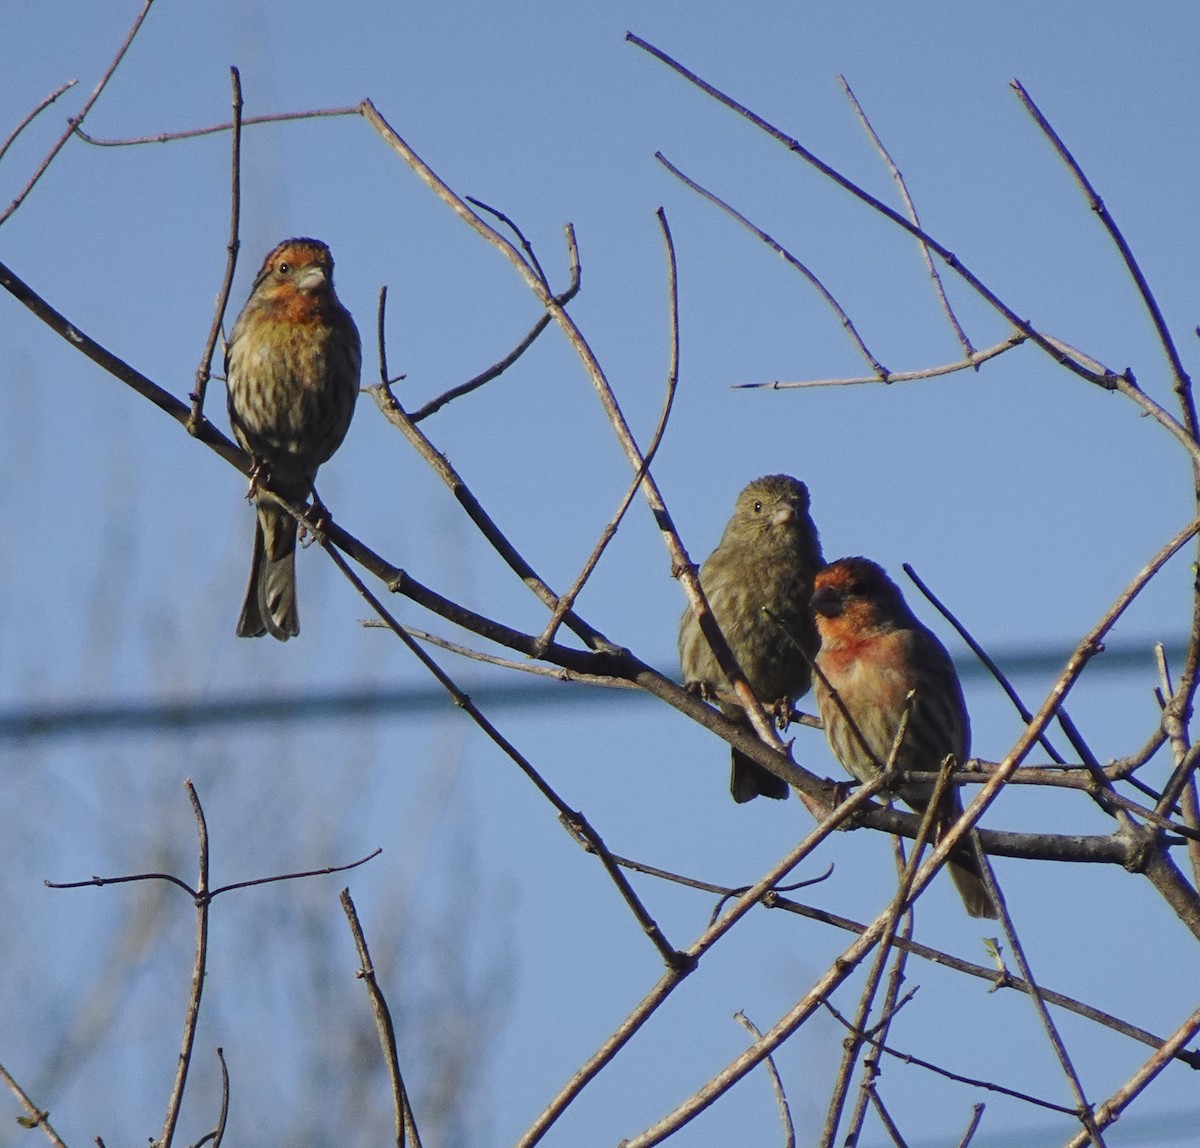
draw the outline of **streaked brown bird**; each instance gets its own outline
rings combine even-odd
[[[295,580],[296,520],[267,492],[259,489],[259,478],[265,478],[287,502],[301,506],[310,497],[318,468],[334,454],[347,433],[359,390],[361,358],[360,337],[352,318],[337,298],[333,283],[333,260],[326,244],[310,238],[292,238],[278,245],[266,258],[229,339],[225,359],[228,413],[235,438],[256,462],[250,490],[256,504],[256,530],[249,583],[237,630],[238,636],[253,637],[268,633],[282,642],[299,633]]]
[[[951,658],[936,636],[915,618],[899,589],[879,565],[863,557],[839,559],[818,572],[811,601],[821,642],[816,662],[829,686],[818,676],[814,691],[829,743],[840,763],[863,783],[877,776],[890,757],[909,692],[915,691],[908,727],[895,761],[897,769],[936,773],[949,755],[961,766],[970,754],[970,726],[964,698]],[[994,919],[998,912],[984,883],[974,847],[965,843],[946,864],[969,916]],[[932,794],[932,784],[905,783],[896,792],[912,809],[923,813]],[[942,829],[957,819],[963,808],[957,787],[948,787],[938,815]],[[830,690],[836,693],[846,709],[838,705]]]
[[[809,493],[805,484],[787,475],[771,475],[753,481],[740,493],[719,544],[701,567],[699,579],[716,621],[756,697],[766,706],[782,712],[810,689],[811,671],[808,659],[816,653],[817,637],[810,605],[815,573],[823,561],[817,532],[809,513]],[[684,683],[706,696],[729,692],[729,685],[690,608],[681,617],[678,643]],[[782,800],[788,796],[788,784],[733,748],[730,789],[735,801],[742,803],[761,795]],[[748,722],[741,707],[724,698],[719,703],[726,716]]]

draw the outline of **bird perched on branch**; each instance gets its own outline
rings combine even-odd
[[[256,462],[249,494],[256,502],[256,530],[249,583],[236,634],[249,638],[267,633],[284,642],[299,632],[295,584],[296,519],[259,485],[263,479],[286,501],[298,507],[308,501],[319,466],[330,458],[346,436],[359,390],[361,355],[359,334],[351,316],[337,298],[333,283],[333,260],[327,245],[314,239],[294,238],[279,244],[265,259],[245,306],[233,327],[225,357],[228,410],[234,437]]]
[[[814,577],[823,560],[817,532],[809,513],[809,492],[803,483],[787,475],[771,475],[753,481],[740,493],[719,544],[700,568],[699,581],[718,625],[754,694],[764,706],[775,708],[777,715],[789,714],[793,702],[809,690],[811,679],[810,658],[816,653],[817,637],[810,606]],[[685,684],[707,697],[720,694],[719,704],[726,716],[741,720],[750,728],[742,707],[729,697],[730,687],[690,607],[681,618],[679,637],[680,660]],[[787,798],[788,784],[734,748],[732,752],[731,793],[739,804],[760,795],[778,799]]]
[[[910,691],[915,691],[907,729],[896,756],[896,769],[936,773],[949,755],[961,766],[969,756],[970,730],[964,698],[951,658],[937,638],[915,618],[898,588],[878,564],[858,556],[833,562],[818,572],[811,603],[820,637],[815,694],[829,743],[840,763],[863,783],[877,776],[889,760]],[[998,913],[982,878],[974,844],[968,841],[951,855],[947,866],[969,916],[995,918]],[[897,788],[898,795],[915,810],[923,813],[932,794],[932,784],[906,783]],[[954,822],[963,810],[957,787],[948,786],[938,816],[941,829]]]

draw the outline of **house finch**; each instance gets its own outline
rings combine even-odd
[[[332,278],[333,260],[325,243],[299,237],[282,242],[267,256],[229,339],[225,359],[229,418],[237,442],[254,457],[256,470],[250,486],[256,502],[256,530],[249,585],[237,629],[238,636],[259,636],[267,632],[282,642],[299,633],[295,583],[296,520],[265,491],[256,493],[258,477],[265,476],[283,498],[294,505],[307,502],[319,466],[333,455],[348,430],[359,388],[361,357],[359,334],[351,317],[335,295]]]
[[[817,637],[809,604],[815,572],[823,562],[817,531],[809,515],[809,495],[806,485],[787,475],[773,475],[754,480],[738,496],[734,510],[717,547],[701,567],[699,579],[717,623],[753,692],[763,704],[789,713],[792,702],[810,689],[811,671],[807,657],[816,653]],[[685,683],[705,696],[731,689],[690,608],[681,617],[679,636],[680,659]],[[788,788],[785,782],[733,748],[731,794],[739,804],[760,795],[778,799],[787,798]],[[741,707],[723,698],[719,704],[726,716],[748,722]]]
[[[949,654],[936,637],[915,618],[899,590],[880,566],[864,558],[846,558],[827,565],[817,574],[811,602],[821,643],[816,663],[825,680],[818,675],[815,692],[826,734],[834,754],[848,771],[862,782],[877,776],[890,757],[909,691],[915,691],[908,727],[895,762],[899,770],[936,772],[949,754],[961,765],[969,755],[970,727],[961,687]],[[948,860],[949,871],[970,916],[995,918],[998,914],[981,876],[979,862],[971,846],[965,845]],[[899,797],[920,813],[926,808],[934,786],[908,782],[898,788]],[[948,786],[938,818],[942,827],[952,823],[963,811],[958,789]]]

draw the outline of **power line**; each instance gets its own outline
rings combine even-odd
[[[27,706],[0,711],[0,742],[17,742],[99,734],[173,733],[250,724],[333,721],[354,717],[417,716],[446,711],[452,703],[443,689],[431,684],[394,687],[361,687],[247,697],[244,692],[226,697],[92,701]],[[516,682],[480,682],[468,690],[475,702],[485,709],[515,709],[567,704],[637,704],[651,700],[643,692],[529,678]],[[1007,675],[1018,680],[1037,675],[1054,676],[1064,665],[1069,651],[1062,646],[1014,647],[992,655]],[[1154,671],[1152,641],[1128,639],[1110,644],[1091,664],[1087,673],[1112,674],[1136,670],[1151,675]],[[957,665],[961,677],[967,681],[988,677],[986,670],[973,659]],[[1183,642],[1168,645],[1170,663],[1180,665],[1186,653]],[[662,670],[669,676],[677,675],[676,667]]]

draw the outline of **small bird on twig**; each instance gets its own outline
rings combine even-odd
[[[810,657],[816,652],[817,637],[810,606],[814,576],[823,561],[817,532],[809,513],[809,492],[803,483],[787,475],[771,475],[753,481],[740,493],[719,544],[700,568],[699,581],[718,625],[755,696],[785,721],[793,702],[809,690],[811,679]],[[679,636],[680,660],[685,683],[705,697],[723,693],[719,705],[727,717],[742,719],[749,728],[743,709],[728,697],[730,687],[690,607],[681,618]],[[731,793],[739,804],[760,795],[778,799],[787,798],[788,784],[734,748],[732,752]]]
[[[359,390],[361,355],[359,334],[351,316],[338,299],[333,286],[333,260],[327,245],[314,239],[294,238],[279,244],[264,260],[245,306],[233,327],[225,357],[228,410],[234,437],[256,462],[249,492],[256,502],[256,528],[250,579],[237,630],[238,636],[253,637],[268,633],[282,642],[299,633],[295,583],[296,520],[259,483],[264,479],[286,501],[297,507],[308,501],[319,466],[330,458],[346,436]]]
[[[949,755],[961,766],[969,756],[970,728],[963,694],[952,660],[940,641],[915,618],[898,588],[879,565],[862,557],[834,561],[818,572],[811,603],[820,637],[815,694],[829,744],[842,765],[863,783],[876,777],[890,759],[910,691],[914,693],[907,729],[896,755],[895,769],[935,773]],[[969,916],[995,919],[997,910],[983,880],[974,843],[968,840],[947,860],[948,869]],[[906,783],[897,788],[898,795],[915,810],[923,813],[932,794],[932,784]],[[963,810],[958,788],[948,786],[938,813],[941,829],[953,823]]]

